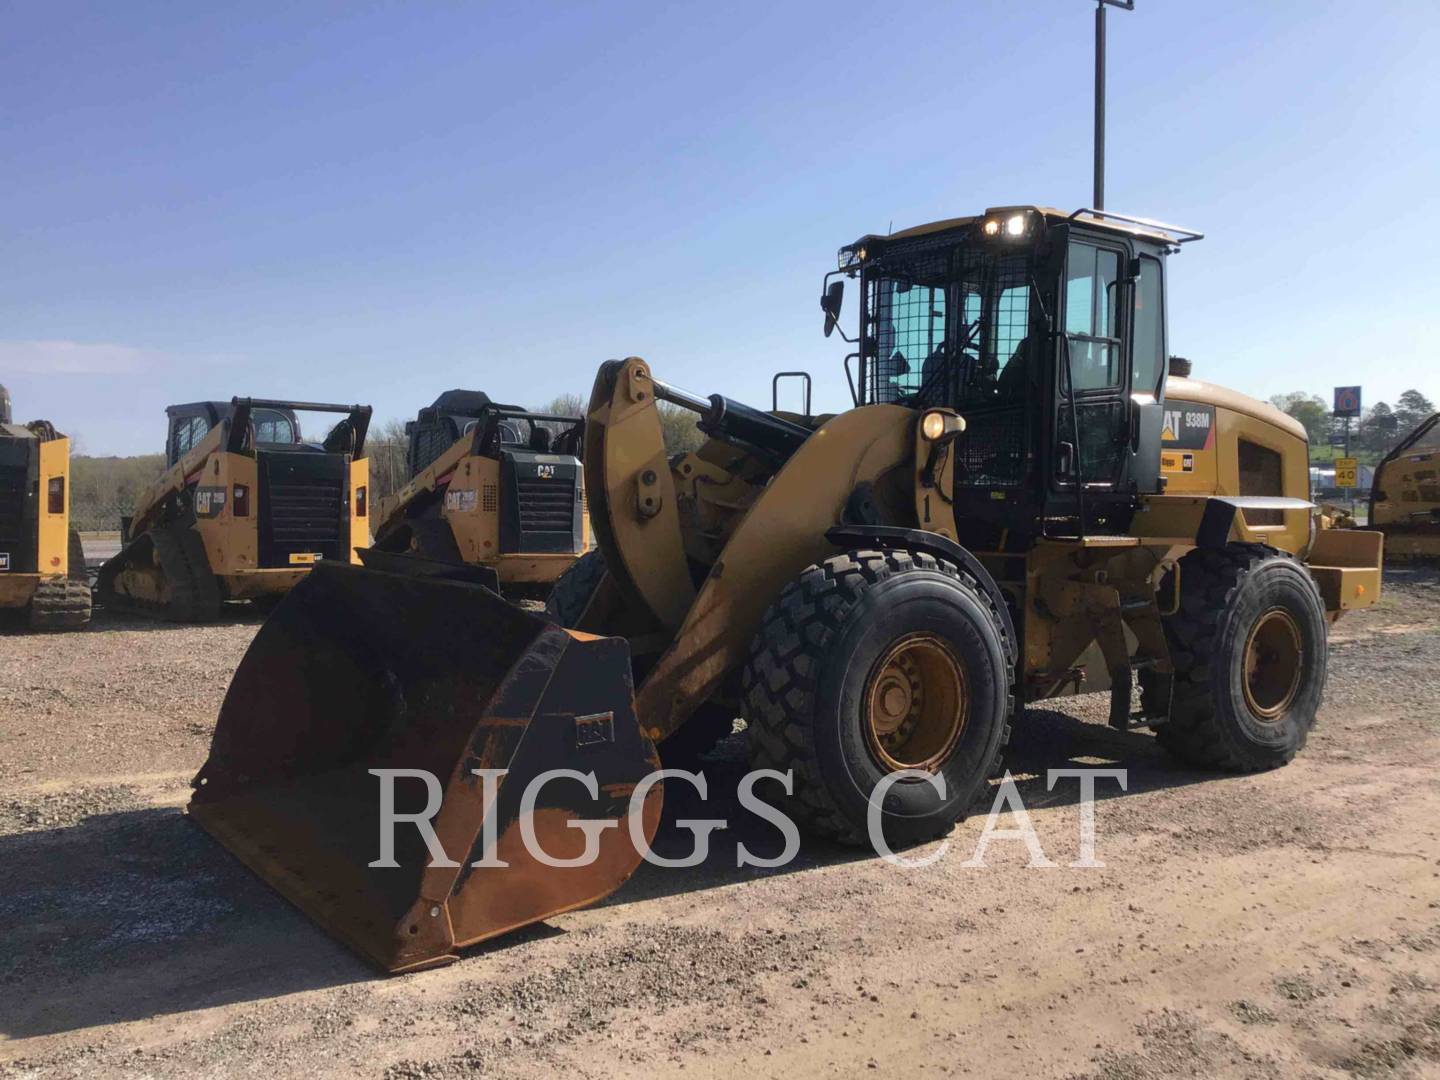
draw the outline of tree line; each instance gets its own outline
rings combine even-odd
[[[1361,417],[1351,420],[1350,446],[1352,454],[1364,464],[1375,465],[1402,439],[1436,411],[1431,401],[1420,391],[1411,389],[1400,395],[1393,406],[1382,400],[1364,409]],[[1344,432],[1345,419],[1334,416],[1329,403],[1318,395],[1303,390],[1272,396],[1271,404],[1298,420],[1305,427],[1310,441],[1312,458],[1330,458],[1329,450],[1332,436]]]

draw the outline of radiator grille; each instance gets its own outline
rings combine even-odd
[[[291,554],[313,554],[325,559],[342,559],[348,556],[348,533],[346,473],[344,458],[334,455],[274,453],[261,455],[260,554],[262,566],[289,566]]]
[[[17,549],[26,543],[25,512],[29,471],[25,465],[0,465],[0,547],[8,551]]]
[[[277,544],[295,544],[295,550],[316,550],[302,545],[309,543],[322,543],[335,540],[338,535],[338,523],[343,504],[343,493],[337,484],[322,482],[299,482],[283,481],[277,484],[272,480],[270,495],[271,518],[271,535]]]
[[[563,533],[568,537],[572,531],[574,510],[575,490],[572,483],[520,478],[518,482],[518,496],[520,527],[523,532],[550,532]]]
[[[978,488],[1018,488],[1024,483],[1026,475],[1026,445],[1025,416],[1023,406],[966,414],[966,431],[956,440],[956,482],[958,486]]]

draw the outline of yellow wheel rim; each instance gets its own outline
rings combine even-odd
[[[1303,668],[1304,652],[1299,625],[1289,611],[1276,607],[1266,612],[1256,621],[1247,638],[1244,650],[1244,692],[1247,704],[1255,715],[1266,720],[1277,720],[1292,704],[1299,690]]]
[[[866,737],[873,755],[886,770],[917,769],[933,772],[950,756],[968,720],[969,698],[964,666],[947,643],[930,634],[916,633],[896,641],[874,667],[867,683],[864,698]]]

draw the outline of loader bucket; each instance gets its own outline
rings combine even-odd
[[[627,642],[569,632],[469,581],[451,580],[387,559],[383,569],[322,563],[296,585],[261,628],[234,675],[218,719],[209,758],[193,782],[190,816],[261,877],[329,931],[391,973],[453,961],[458,948],[598,900],[615,890],[641,861],[625,821],[635,784],[659,765],[653,744],[638,730]],[[430,820],[446,860],[433,858],[422,832],[411,822],[394,825],[394,867],[370,865],[381,859],[381,778],[371,770],[424,770],[439,780],[439,809]],[[598,800],[572,777],[545,782],[527,822],[521,822],[522,794],[538,775],[554,768],[594,774]],[[430,795],[423,778],[394,779],[395,813],[423,813]],[[551,867],[540,859],[574,859],[586,849],[580,822],[607,821],[590,865]],[[660,819],[660,788],[657,784],[636,813],[648,844]],[[488,806],[482,779],[471,769],[508,769]],[[536,845],[524,843],[526,823],[532,823]]]

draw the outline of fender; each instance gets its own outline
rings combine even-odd
[[[954,541],[937,533],[921,529],[895,526],[843,524],[827,530],[826,539],[838,547],[871,547],[887,550],[901,549],[923,552],[958,565],[972,575],[996,608],[1007,635],[1012,662],[1018,647],[1018,641],[1007,599],[992,576],[977,557]]]

